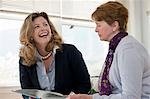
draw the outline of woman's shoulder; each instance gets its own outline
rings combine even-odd
[[[116,51],[121,51],[119,50],[123,51],[121,50],[127,51],[131,50],[136,51],[141,51],[141,52],[145,51],[145,49],[143,45],[141,44],[143,43],[141,43],[132,36],[130,35],[129,35],[125,37],[121,40],[116,49]]]
[[[77,49],[75,45],[71,44],[64,43],[63,45],[62,43],[62,47],[65,49]]]
[[[24,57],[20,57],[19,60],[19,66],[27,67],[28,68],[36,66],[35,65],[35,64],[29,66],[26,64],[24,59],[22,58]]]
[[[135,44],[142,45],[142,43],[136,39],[136,38],[131,35],[129,35],[125,37],[119,42],[122,44],[129,44],[130,43]]]
[[[72,44],[63,43],[65,44],[62,45],[62,51],[64,52],[71,53],[74,54],[72,53],[76,53],[80,52],[76,46]]]

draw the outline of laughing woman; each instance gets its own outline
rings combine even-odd
[[[49,19],[47,14],[44,12],[35,12],[37,13],[33,13],[29,14],[25,20],[21,29],[20,36],[20,41],[22,45],[20,49],[19,72],[20,70],[20,81],[22,89],[36,89],[53,91],[61,93],[66,95],[70,93],[72,91],[76,93],[88,93],[91,87],[90,81],[90,77],[86,66],[81,53],[74,45],[69,44],[65,44],[63,43],[61,38],[52,23]]]

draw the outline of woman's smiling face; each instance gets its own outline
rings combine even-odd
[[[45,18],[41,16],[36,18],[35,18],[33,22],[34,32],[33,30],[32,36],[34,40],[35,44],[41,45],[40,44],[46,43],[46,44],[50,41],[52,33],[51,32],[50,26],[47,21],[48,20],[44,19]]]

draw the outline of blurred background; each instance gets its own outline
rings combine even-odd
[[[18,56],[20,44],[19,43],[19,37],[20,29],[25,18],[29,13],[37,11],[43,11],[47,12],[51,20],[54,24],[57,30],[61,35],[65,43],[70,43],[75,45],[82,53],[92,80],[94,81],[99,75],[101,68],[105,59],[108,47],[107,43],[100,41],[98,36],[95,30],[95,25],[93,21],[92,23],[91,16],[92,12],[102,3],[106,2],[111,0],[0,0],[0,88],[7,87],[7,88],[16,86],[18,87],[20,86],[19,81],[19,77],[18,62],[19,58]],[[115,0],[124,4],[129,10],[129,16],[128,31],[130,35],[134,36],[137,40],[143,44],[150,53],[150,38],[149,40],[150,34],[150,0]],[[116,1],[112,0],[110,1]]]

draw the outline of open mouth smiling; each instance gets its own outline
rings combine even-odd
[[[48,32],[44,32],[40,34],[39,37],[44,37],[48,36]]]

